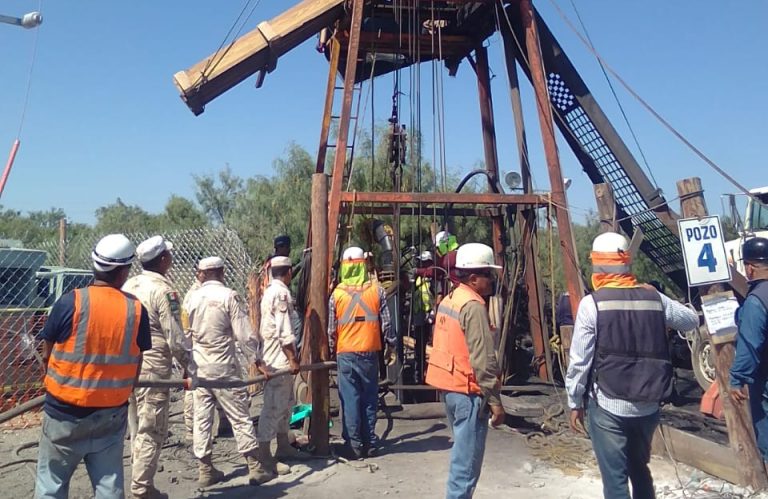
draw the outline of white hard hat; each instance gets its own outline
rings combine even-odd
[[[281,256],[274,256],[270,261],[270,265],[272,268],[279,267],[291,267],[292,265],[291,259],[289,257]]]
[[[352,246],[348,248],[344,251],[342,256],[342,260],[359,260],[365,258],[365,253],[361,248]]]
[[[501,269],[501,266],[496,265],[492,248],[484,244],[478,243],[467,243],[458,248],[456,256],[456,263],[455,267],[458,269],[479,269],[486,268]]]
[[[163,252],[168,251],[173,249],[173,244],[169,241],[165,240],[162,236],[156,235],[141,242],[136,248],[136,252],[137,256],[141,262],[148,262],[160,256]]]
[[[445,239],[447,239],[450,234],[446,231],[439,231],[435,236],[435,242],[436,246],[438,244]]]
[[[429,251],[425,251],[420,254],[419,259],[419,260],[424,261],[431,261],[433,260],[433,256],[431,252]]]
[[[606,232],[599,235],[594,239],[592,247],[592,252],[609,253],[627,252],[629,248],[629,242],[623,235],[613,232]]]
[[[224,266],[224,260],[217,256],[214,256],[201,259],[198,264],[198,270],[211,270],[225,267]]]
[[[134,261],[135,255],[135,247],[125,235],[121,234],[110,234],[99,240],[91,254],[93,265],[95,270],[105,272],[111,271],[118,267],[129,265]]]

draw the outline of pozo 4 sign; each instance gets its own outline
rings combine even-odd
[[[720,222],[718,216],[707,216],[709,217],[684,219],[678,220],[678,225],[689,286],[696,286],[721,282],[731,281],[730,267],[728,263]]]

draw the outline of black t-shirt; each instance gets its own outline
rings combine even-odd
[[[63,296],[54,304],[40,336],[41,339],[54,343],[62,343],[68,339],[71,334],[75,309],[75,295],[73,290]],[[70,420],[82,418],[104,408],[82,407],[69,404],[58,399],[47,393],[44,408],[45,412],[50,416],[60,420]],[[136,341],[138,347],[141,352],[151,349],[152,345],[148,313],[142,305]],[[133,295],[119,291],[132,299],[136,299]]]

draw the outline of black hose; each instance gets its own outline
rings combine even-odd
[[[468,173],[460,182],[455,190],[455,193],[460,193],[469,180],[478,175],[485,175],[488,180],[489,185],[495,194],[502,194],[503,190],[497,178],[491,175],[491,173],[483,169],[477,169]],[[447,230],[448,215],[454,203],[446,203],[443,221],[443,228]]]

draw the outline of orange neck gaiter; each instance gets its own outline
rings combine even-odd
[[[636,277],[631,273],[630,268],[631,259],[629,253],[618,252],[614,253],[596,252],[592,251],[591,257],[593,268],[592,281],[593,289],[596,290],[605,287],[623,288],[636,287],[637,283]]]

